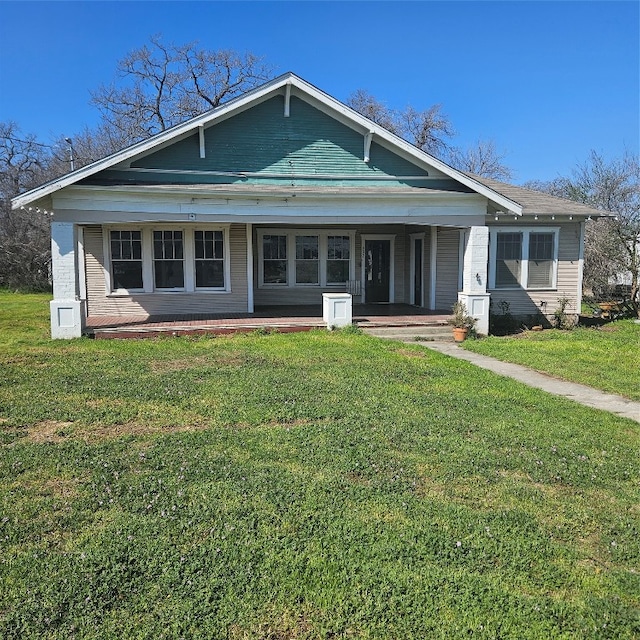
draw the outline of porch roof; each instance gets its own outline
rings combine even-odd
[[[493,190],[518,203],[522,206],[522,215],[532,215],[536,214],[547,215],[555,214],[600,217],[612,217],[616,214],[598,209],[570,200],[523,187],[509,184],[489,178],[477,176],[469,173],[469,176],[482,183]],[[490,213],[495,212],[498,207],[489,205]]]

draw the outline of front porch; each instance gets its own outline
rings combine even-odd
[[[120,338],[136,338],[191,335],[220,335],[260,330],[286,332],[304,331],[326,327],[320,305],[258,307],[254,313],[200,314],[172,314],[145,316],[138,315],[118,316],[88,316],[84,333],[97,339]],[[356,304],[353,308],[353,324],[361,328],[386,327],[437,327],[445,325],[450,315],[447,311],[432,311],[405,304],[376,305]]]

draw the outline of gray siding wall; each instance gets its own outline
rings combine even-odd
[[[514,315],[523,316],[536,314],[540,312],[550,317],[559,305],[558,299],[565,297],[571,301],[570,306],[566,308],[568,313],[578,313],[577,304],[577,298],[579,275],[580,241],[580,226],[577,222],[568,224],[554,225],[560,227],[559,235],[558,254],[557,288],[552,290],[495,289],[491,290],[492,310],[499,312],[499,303],[503,300],[510,304],[509,312]]]
[[[88,226],[84,228],[84,241],[88,315],[143,315],[209,313],[241,313],[247,311],[246,247],[246,236],[245,225],[234,224],[229,228],[231,292],[194,292],[146,293],[127,295],[107,295],[104,266],[103,237],[103,230],[101,226]]]
[[[448,311],[457,300],[459,277],[460,230],[441,227],[433,230],[437,235],[436,283],[436,309]]]

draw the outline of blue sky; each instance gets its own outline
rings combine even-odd
[[[162,34],[164,41],[179,43],[198,40],[201,46],[212,49],[227,48],[261,54],[277,74],[290,70],[342,101],[362,87],[392,107],[402,108],[410,104],[421,110],[439,102],[456,129],[455,145],[468,146],[478,139],[493,139],[514,172],[514,183],[566,175],[594,149],[613,159],[627,150],[638,153],[640,141],[640,3],[607,1],[476,1],[346,2],[138,1],[15,2],[0,0],[0,121],[15,120],[25,133],[35,133],[44,143],[97,123],[97,111],[89,105],[89,91],[113,79],[117,60],[131,50],[144,45],[152,34]]]

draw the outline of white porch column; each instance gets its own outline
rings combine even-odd
[[[84,301],[79,299],[78,294],[77,259],[76,253],[77,241],[77,233],[73,223],[65,222],[51,222],[52,252],[53,299],[50,304],[51,318],[51,336],[55,339],[60,338],[64,339],[80,337],[85,324],[86,314]]]
[[[486,335],[489,331],[489,301],[490,295],[487,291],[487,279],[489,243],[489,232],[487,226],[474,226],[469,228],[465,234],[462,271],[462,291],[458,293],[458,300],[465,304],[470,315],[477,319],[476,329],[478,333]]]

